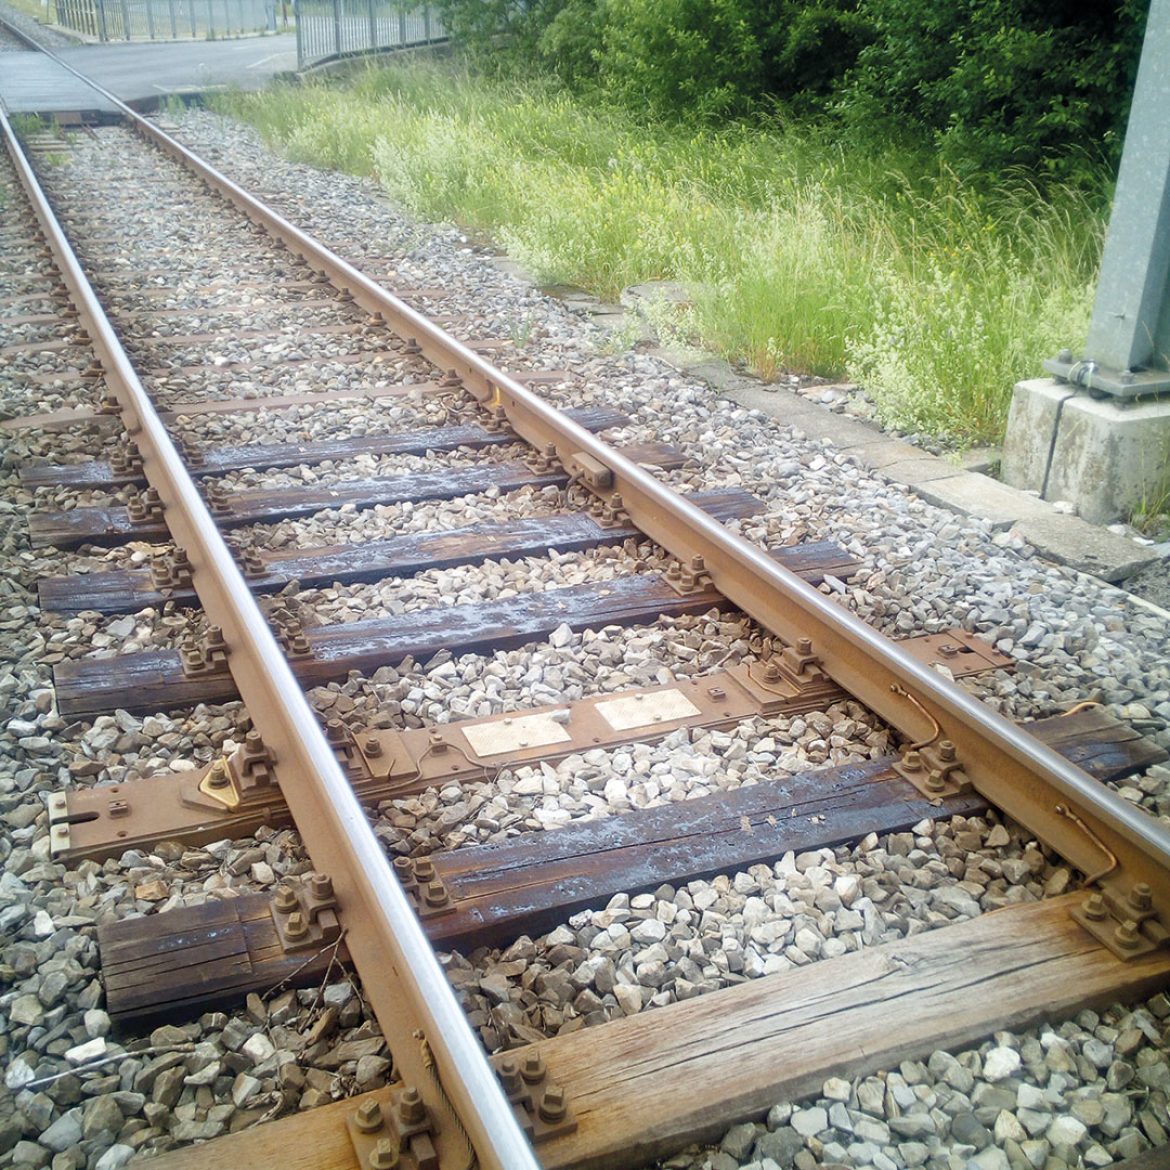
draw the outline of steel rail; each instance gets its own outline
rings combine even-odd
[[[1154,910],[1164,923],[1170,923],[1170,830],[932,669],[915,661],[896,644],[771,560],[763,550],[735,534],[600,439],[579,426],[253,196],[65,61],[60,63],[121,109],[129,123],[143,136],[186,166],[370,313],[381,317],[396,334],[417,340],[423,355],[441,368],[455,371],[481,403],[501,408],[513,430],[540,450],[551,445],[568,467],[580,453],[609,469],[613,480],[602,495],[617,491],[630,518],[643,532],[685,563],[700,555],[715,587],[768,630],[790,644],[807,637],[827,674],[910,740],[945,737],[954,743],[965,774],[980,793],[1044,841],[1084,874],[1100,874],[1106,853],[1112,860],[1107,881],[1125,893],[1138,881],[1151,886]]]
[[[461,1165],[469,1153],[444,1097],[449,1098],[482,1166],[494,1170],[539,1170],[536,1159],[400,885],[281,650],[92,289],[5,116],[0,111],[0,124],[7,149],[111,388],[120,401],[124,424],[141,452],[146,477],[162,498],[171,535],[190,556],[195,589],[210,620],[222,628],[230,649],[229,664],[252,720],[274,754],[282,792],[316,868],[330,874],[347,930],[346,943],[391,1050],[396,1074],[414,1083],[438,1118],[436,1145],[450,1166]],[[441,1076],[441,1091],[432,1081],[417,1029],[425,1036]]]

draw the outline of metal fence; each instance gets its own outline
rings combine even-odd
[[[351,54],[420,45],[445,40],[447,36],[437,11],[427,4],[411,9],[404,7],[400,0],[297,0],[297,44],[299,68]]]
[[[103,41],[146,39],[213,39],[277,29],[279,23],[288,23],[294,0],[55,0],[57,23]]]

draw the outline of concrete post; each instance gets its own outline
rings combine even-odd
[[[1075,362],[1067,351],[1044,365],[1049,372],[1085,388],[1121,397],[1170,391],[1170,0],[1152,0],[1101,267],[1096,299],[1083,358]]]
[[[1027,381],[1016,385],[1004,445],[1001,476],[1013,486],[1035,491],[1044,499],[1070,501],[1084,519],[1099,523],[1127,518],[1146,501],[1160,497],[1170,484],[1170,0],[1152,0],[1091,322],[1083,357],[1077,360],[1068,349],[1043,365],[1056,379]]]

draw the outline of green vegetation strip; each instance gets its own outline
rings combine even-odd
[[[1084,339],[1104,227],[1098,199],[1051,187],[1044,198],[1023,177],[1008,174],[975,190],[931,158],[896,147],[843,145],[825,124],[761,120],[717,128],[650,122],[622,109],[591,106],[550,84],[484,79],[454,66],[414,65],[372,69],[344,83],[221,97],[218,108],[252,123],[293,159],[378,178],[390,196],[423,218],[450,219],[493,236],[544,282],[578,284],[611,299],[625,286],[659,278],[685,283],[691,299],[662,324],[670,331],[748,365],[767,379],[782,369],[855,379],[872,395],[884,423],[963,444],[1000,438],[1014,381],[1038,373],[1041,359]]]

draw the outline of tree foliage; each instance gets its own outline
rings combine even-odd
[[[536,67],[576,89],[651,115],[708,121],[776,109],[831,118],[842,133],[869,140],[914,139],[935,149],[952,169],[966,178],[1023,166],[1041,179],[1097,178],[1117,160],[1150,0],[1111,0],[1086,5],[1075,0],[732,0],[440,0],[448,26],[459,41],[497,68]]]

